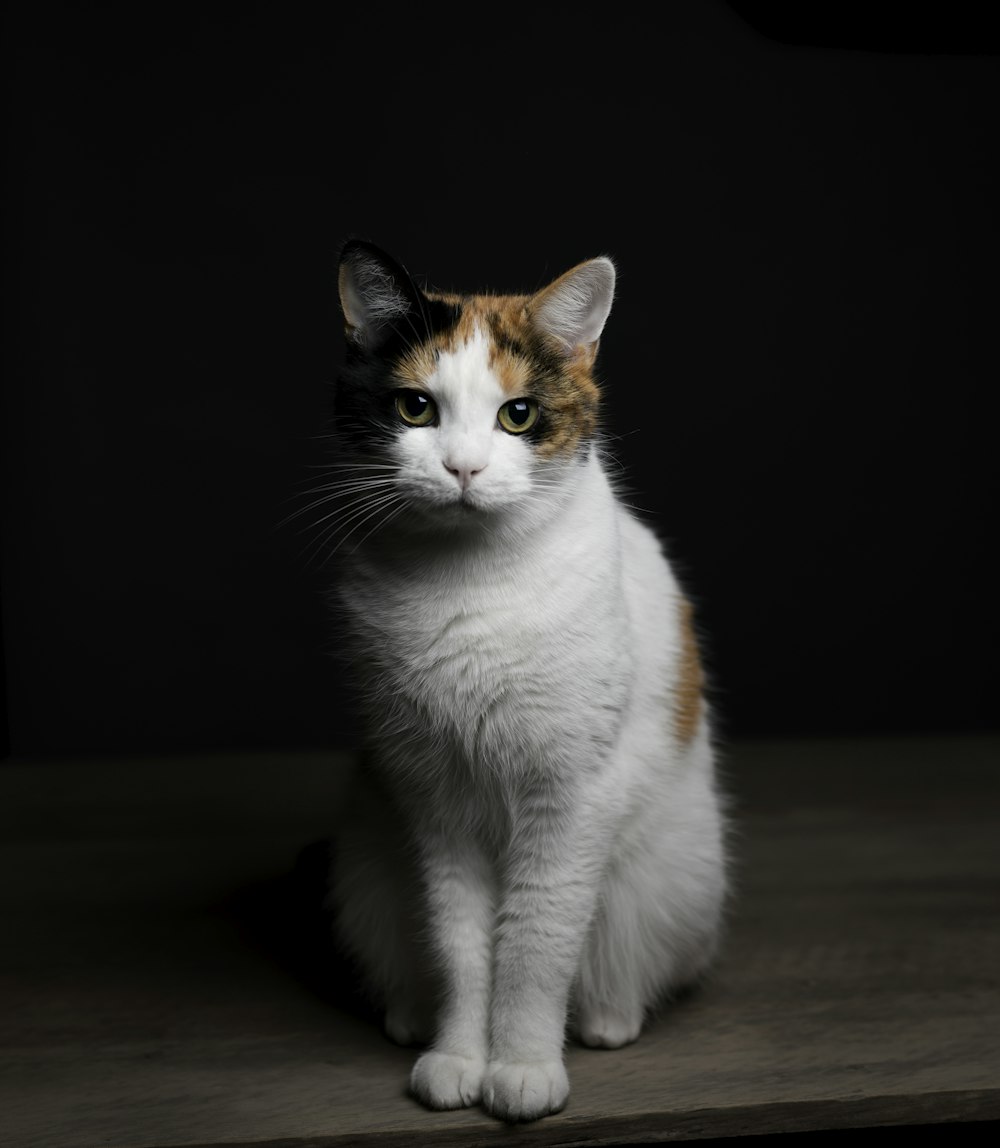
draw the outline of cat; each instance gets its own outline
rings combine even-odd
[[[656,537],[616,493],[601,446],[596,355],[615,290],[615,265],[604,255],[578,264],[539,291],[525,295],[453,294],[422,289],[392,255],[354,238],[340,251],[339,292],[346,333],[344,364],[334,388],[332,436],[342,479],[334,603],[346,623],[365,731],[363,759],[337,835],[329,892],[338,942],[353,958],[384,1015],[385,1032],[398,1043],[424,1045],[409,1077],[412,1095],[435,1110],[476,1105],[506,1122],[534,1120],[563,1108],[570,1090],[562,1053],[568,1029],[584,1045],[612,1049],[634,1041],[656,1005],[703,976],[717,949],[727,893],[726,819],[715,767],[716,750],[690,606]]]

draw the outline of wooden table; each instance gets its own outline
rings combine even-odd
[[[727,748],[727,787],[734,796],[736,893],[723,957],[709,985],[662,1015],[634,1046],[614,1052],[568,1049],[572,1096],[565,1112],[529,1126],[508,1129],[475,1110],[432,1114],[406,1096],[411,1053],[389,1044],[357,1004],[329,953],[319,901],[322,846],[350,758],[335,753],[237,754],[184,758],[0,762],[0,1142],[6,1148],[172,1148],[195,1145],[315,1148],[328,1145],[609,1145],[827,1129],[959,1122],[970,1130],[1000,1115],[1000,737],[970,737],[740,743]]]

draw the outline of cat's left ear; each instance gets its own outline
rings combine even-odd
[[[378,346],[393,330],[406,329],[406,320],[420,310],[416,289],[405,269],[388,254],[373,244],[355,239],[346,243],[341,253],[338,277],[338,288],[348,336],[352,341],[370,349]]]
[[[532,298],[530,308],[534,323],[570,356],[582,350],[593,355],[612,306],[616,277],[614,263],[604,255],[582,263],[566,272]]]

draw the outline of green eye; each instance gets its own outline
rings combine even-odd
[[[395,402],[396,410],[403,421],[409,425],[416,427],[429,425],[436,419],[437,411],[434,401],[425,393],[417,390],[404,390],[397,394]]]
[[[527,398],[522,398],[509,401],[498,412],[498,421],[501,428],[511,434],[521,434],[531,429],[537,421],[539,414],[538,404],[534,400]]]

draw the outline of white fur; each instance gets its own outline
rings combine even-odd
[[[347,558],[338,590],[358,643],[357,668],[366,698],[370,768],[360,775],[342,826],[333,895],[344,943],[357,955],[386,1011],[387,1031],[399,1040],[417,1039],[428,1003],[438,1001],[433,1043],[417,1060],[410,1085],[433,1108],[481,1103],[501,1120],[530,1120],[560,1109],[569,1094],[562,1052],[567,1023],[585,1044],[612,1048],[636,1039],[651,1006],[703,972],[715,949],[724,890],[723,830],[706,719],[687,745],[676,740],[671,720],[681,656],[681,593],[656,538],[616,498],[596,449],[564,462],[540,461],[525,441],[498,428],[495,412],[507,398],[488,368],[485,339],[479,335],[453,355],[443,355],[427,388],[439,406],[440,426],[402,429],[397,449],[398,486],[414,508]]]

